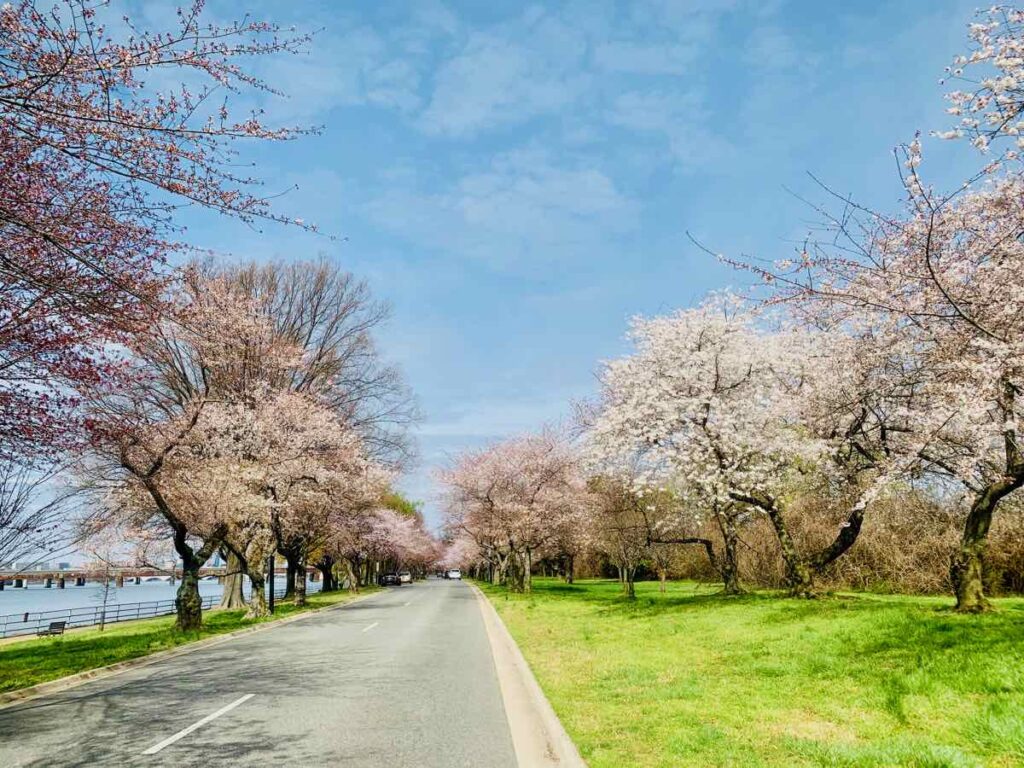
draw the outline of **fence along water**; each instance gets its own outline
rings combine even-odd
[[[67,621],[67,628],[93,626],[175,614],[175,600],[165,600],[130,603],[111,603],[105,606],[101,605],[60,609],[45,611],[0,615],[0,638],[36,634],[39,630],[48,628],[51,622],[60,621]],[[208,595],[201,597],[203,610],[209,610],[219,603],[220,595]],[[284,588],[275,590],[275,599],[283,599],[285,592]]]

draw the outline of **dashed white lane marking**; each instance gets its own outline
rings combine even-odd
[[[408,607],[411,603],[411,601],[408,601],[403,604],[404,607]]]
[[[178,741],[204,725],[234,709],[256,695],[250,693],[242,696],[236,700],[180,731],[147,749],[141,754],[148,755],[156,754],[166,747]]]
[[[366,632],[378,626],[379,622],[375,622],[372,624],[367,626],[362,630],[361,631],[365,633]]]

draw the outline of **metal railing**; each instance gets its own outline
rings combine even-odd
[[[175,600],[156,601],[129,603],[110,603],[105,606],[91,606],[36,612],[0,615],[0,638],[34,634],[40,630],[48,628],[51,622],[65,621],[67,628],[82,627],[170,615],[176,613]],[[209,610],[219,603],[220,595],[201,596],[203,610]],[[275,589],[275,601],[284,598],[285,588]],[[310,589],[307,584],[307,594],[313,594],[320,589]]]

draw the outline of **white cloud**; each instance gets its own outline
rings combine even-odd
[[[594,52],[594,61],[597,66],[607,71],[646,75],[684,75],[687,67],[699,56],[699,48],[694,45],[672,44],[651,44],[627,41],[611,41],[597,45]]]
[[[518,23],[470,35],[462,48],[437,68],[431,100],[421,116],[420,124],[426,132],[458,136],[472,134],[498,125],[522,122],[566,107],[576,101],[587,88],[590,78],[582,66],[587,41],[581,33],[558,19],[530,9]]]
[[[686,169],[705,167],[721,160],[732,151],[728,142],[713,130],[712,120],[700,93],[694,90],[648,90],[624,92],[616,98],[606,117],[611,124],[639,132],[659,135],[667,142],[671,153],[678,163]]]
[[[557,391],[542,399],[517,401],[508,399],[484,400],[466,403],[442,419],[427,421],[417,430],[420,437],[433,439],[466,438],[477,440],[501,439],[530,431],[538,430],[546,424],[552,424],[564,419],[567,415],[571,398],[569,393]]]
[[[617,189],[613,181],[601,171],[591,166],[554,163],[544,152],[522,151],[498,156],[487,169],[465,174],[441,190],[429,190],[420,175],[409,170],[388,176],[388,187],[362,208],[371,221],[416,242],[503,266],[559,262],[606,247],[610,238],[635,228],[638,211],[636,203]]]

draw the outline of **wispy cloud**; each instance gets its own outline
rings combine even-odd
[[[376,224],[418,243],[498,265],[528,264],[567,260],[608,244],[608,240],[637,226],[638,204],[619,189],[608,175],[597,168],[577,162],[558,162],[542,151],[526,150],[497,155],[485,169],[468,172],[439,187],[435,181],[409,169],[398,184],[394,179],[361,209]]]
[[[536,116],[565,108],[576,101],[587,89],[591,77],[582,67],[587,41],[580,32],[556,17],[531,8],[516,22],[492,29],[470,33],[457,52],[444,60],[437,70],[429,103],[418,121],[426,132],[460,136],[501,125],[524,122]]]

